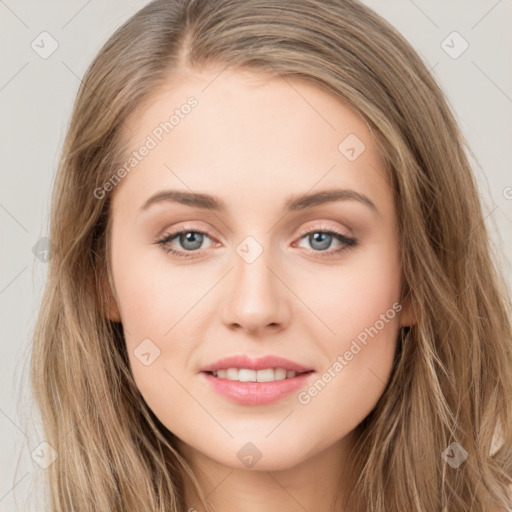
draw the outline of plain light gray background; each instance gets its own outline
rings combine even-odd
[[[45,278],[46,264],[35,257],[31,248],[46,234],[52,184],[74,97],[86,68],[102,45],[118,26],[148,1],[99,0],[31,1],[0,0],[0,29],[2,64],[0,72],[1,148],[0,228],[1,232],[0,303],[2,333],[0,367],[0,511],[39,510],[37,498],[29,499],[43,470],[30,456],[43,440],[37,414],[32,417],[27,368],[31,336]],[[395,25],[421,55],[445,92],[476,158],[471,160],[482,193],[488,226],[500,252],[499,261],[510,291],[512,252],[512,115],[512,74],[509,50],[512,46],[511,22],[512,4],[510,0],[453,1],[399,0],[364,0],[367,4]],[[58,42],[58,49],[45,60],[30,47],[45,30]],[[465,40],[469,46],[461,55],[457,55],[465,46]]]

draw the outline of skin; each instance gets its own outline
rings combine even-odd
[[[400,300],[401,276],[397,225],[390,181],[368,127],[356,112],[336,97],[300,80],[276,78],[252,71],[227,69],[221,72],[211,69],[184,72],[155,93],[128,119],[130,145],[135,150],[170,113],[193,95],[199,103],[117,186],[113,192],[111,245],[114,297],[110,318],[123,323],[132,372],[141,394],[161,422],[179,438],[178,448],[192,465],[215,511],[329,510],[354,440],[354,428],[373,410],[390,377],[399,327],[415,321],[407,303],[308,404],[299,403],[296,391],[269,405],[239,405],[216,393],[201,377],[199,368],[229,355],[244,354],[256,357],[275,353],[316,370],[307,387],[348,350],[355,338]],[[342,200],[287,213],[282,209],[287,198],[334,188],[351,189],[370,198],[379,212],[355,200]],[[207,193],[224,200],[228,209],[222,213],[162,200],[141,211],[141,207],[153,194],[166,189]],[[154,242],[181,228],[208,232],[191,259],[181,259]],[[356,245],[328,258],[344,244],[333,236],[327,248],[299,231],[324,232],[326,227],[358,240]],[[337,148],[348,134],[355,134],[367,147],[356,160],[350,162]],[[264,252],[250,264],[236,252],[240,244],[250,234]],[[144,339],[150,339],[161,354],[147,367],[133,353]],[[250,441],[263,455],[250,469],[236,455]],[[186,490],[187,509],[204,510],[201,500],[187,483]],[[166,245],[186,254],[189,246],[177,237]],[[344,479],[342,493],[351,485],[349,477]]]

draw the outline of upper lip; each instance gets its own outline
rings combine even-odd
[[[256,358],[252,358],[246,355],[233,355],[235,356],[226,357],[206,366],[202,367],[200,371],[205,372],[212,372],[223,369],[234,368],[241,368],[255,370],[259,370],[271,368],[283,368],[287,370],[292,370],[297,373],[301,373],[314,370],[313,369],[295,362],[279,356],[272,355]]]

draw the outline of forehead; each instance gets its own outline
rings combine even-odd
[[[170,75],[168,80],[144,99],[124,124],[129,130],[125,130],[124,135],[133,145],[152,132],[159,124],[168,121],[174,113],[180,116],[179,127],[174,125],[172,135],[164,139],[175,139],[192,124],[194,130],[202,126],[201,132],[208,132],[209,137],[200,142],[217,142],[217,138],[227,134],[232,138],[251,135],[251,139],[245,137],[244,149],[249,149],[261,142],[269,143],[273,135],[280,134],[276,144],[299,139],[303,142],[311,141],[308,146],[318,146],[319,139],[328,136],[327,144],[349,133],[353,133],[371,143],[369,130],[364,120],[355,109],[339,97],[310,82],[293,77],[281,75],[271,75],[253,70],[227,68],[223,70],[206,68],[200,71],[182,71],[175,75]],[[190,115],[179,115],[191,97],[197,101],[197,106],[191,109]],[[182,122],[186,117],[192,119],[186,123]]]
[[[128,128],[124,135],[129,144],[129,152],[136,151],[150,140],[153,146],[116,188],[115,194],[139,200],[152,194],[160,188],[168,188],[202,192],[229,199],[235,193],[241,205],[247,205],[276,196],[288,196],[331,187],[359,187],[359,192],[378,193],[384,183],[389,184],[382,161],[369,128],[357,111],[336,96],[310,83],[291,77],[271,76],[253,71],[226,68],[184,72],[172,77],[141,104],[125,123]]]

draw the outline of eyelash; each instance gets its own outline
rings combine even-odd
[[[336,250],[326,251],[320,251],[312,249],[306,249],[307,253],[314,255],[323,254],[320,258],[326,258],[335,257],[343,252],[352,248],[358,245],[358,241],[354,238],[349,237],[329,227],[324,226],[320,226],[316,228],[304,231],[299,236],[299,241],[313,233],[319,233],[333,235],[344,245]],[[191,255],[199,251],[179,251],[167,245],[173,239],[180,235],[188,233],[194,233],[207,236],[214,240],[208,233],[199,229],[193,229],[185,228],[166,235],[161,239],[157,240],[155,243],[161,246],[166,253],[170,253],[179,258],[188,259],[195,259],[200,256]]]

